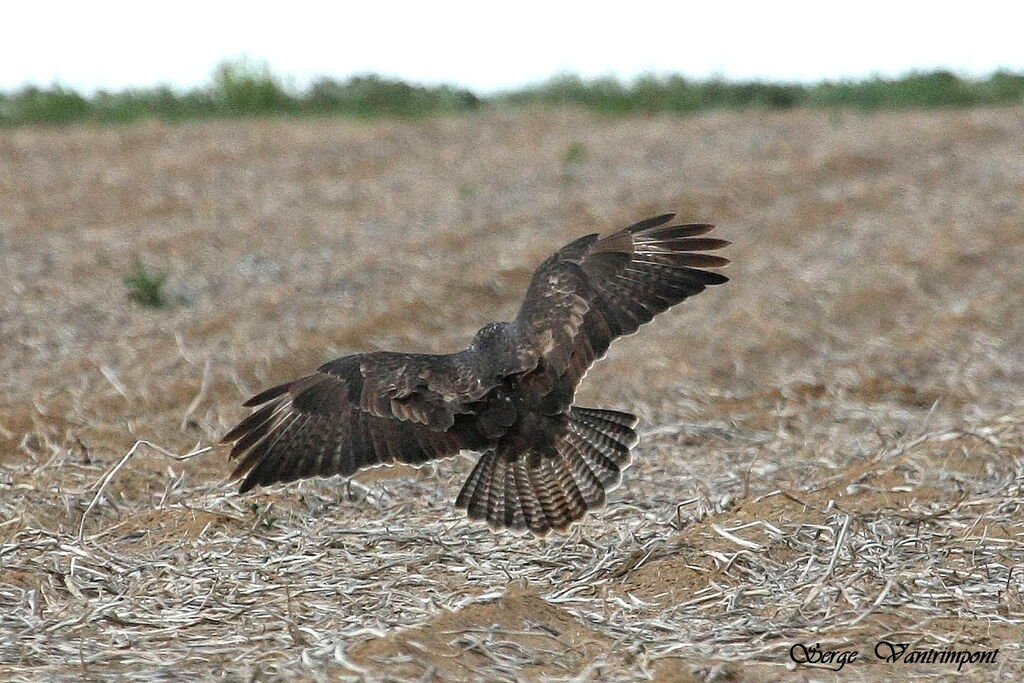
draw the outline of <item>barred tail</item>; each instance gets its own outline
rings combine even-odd
[[[465,483],[456,501],[456,507],[466,510],[470,519],[486,521],[492,529],[505,528],[542,535],[552,530],[564,531],[588,512],[603,506],[606,493],[621,482],[621,473],[631,462],[630,450],[639,440],[634,429],[638,421],[634,415],[617,411],[573,407],[570,412],[567,430],[554,440],[554,448],[545,453],[535,450],[512,452],[508,447],[484,453]]]

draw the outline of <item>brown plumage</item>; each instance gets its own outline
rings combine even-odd
[[[674,215],[668,214],[640,222],[603,238],[591,233],[563,247],[537,268],[515,321],[489,324],[479,331],[468,348],[449,355],[374,352],[347,356],[327,363],[312,374],[266,390],[244,403],[256,410],[227,434],[222,442],[233,444],[229,457],[238,461],[232,477],[243,478],[240,490],[316,476],[350,475],[365,467],[398,463],[417,465],[468,450],[482,453],[457,498],[456,506],[495,529],[527,530],[536,534],[565,529],[604,502],[606,493],[618,484],[637,440],[635,415],[617,411],[573,406],[576,388],[591,364],[604,356],[612,339],[632,333],[656,314],[728,278],[705,269],[726,266],[728,259],[707,253],[729,244],[724,240],[701,237],[713,228],[709,224],[667,225]]]

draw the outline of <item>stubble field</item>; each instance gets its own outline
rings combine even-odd
[[[874,654],[880,640],[922,649],[1000,652],[959,672],[977,680],[1024,677],[1024,146],[1024,110],[1010,109],[900,113],[718,113],[687,117],[602,118],[576,112],[502,111],[412,122],[254,121],[0,130],[0,663],[0,679],[276,679],[715,679],[953,677],[956,663],[883,663]],[[215,442],[244,412],[239,403],[259,389],[304,373],[336,355],[371,349],[441,352],[456,349],[483,323],[513,317],[533,267],[565,241],[668,211],[687,221],[715,222],[729,246],[731,282],[692,299],[618,344],[581,386],[580,404],[629,410],[642,416],[636,458],[607,506],[566,535],[535,539],[498,535],[464,520],[451,504],[473,461],[463,456],[420,470],[385,467],[345,480],[319,480],[236,496],[222,449],[180,458]],[[137,260],[166,273],[167,307],[146,310],[130,300],[124,280]],[[795,643],[861,653],[838,673],[791,661]]]

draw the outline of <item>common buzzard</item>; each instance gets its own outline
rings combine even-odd
[[[728,259],[707,253],[729,244],[725,240],[703,237],[713,226],[705,224],[669,225],[674,213],[648,219],[606,236],[588,234],[561,248],[536,269],[518,315],[513,322],[491,323],[479,329],[468,348],[447,355],[371,352],[346,356],[324,364],[313,374],[267,389],[243,404],[257,409],[222,438],[232,445],[230,459],[239,459],[232,478],[244,477],[239,491],[316,476],[350,475],[365,467],[397,463],[416,465],[469,450],[482,454],[454,503],[475,520],[485,520],[492,529],[527,530],[538,535],[565,528],[605,502],[606,492],[616,486],[637,442],[637,417],[626,412],[574,406],[574,393],[589,367],[605,354],[613,338],[633,333],[657,314],[710,286],[727,282],[727,277],[704,269],[726,266]]]

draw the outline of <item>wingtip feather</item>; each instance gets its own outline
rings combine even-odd
[[[655,216],[638,222],[625,228],[626,232],[635,233],[662,225],[672,220],[677,215],[674,213],[667,213],[661,215]]]
[[[294,382],[290,381],[285,383],[274,386],[261,392],[250,398],[242,404],[245,407],[254,407],[267,402],[286,392]]]

